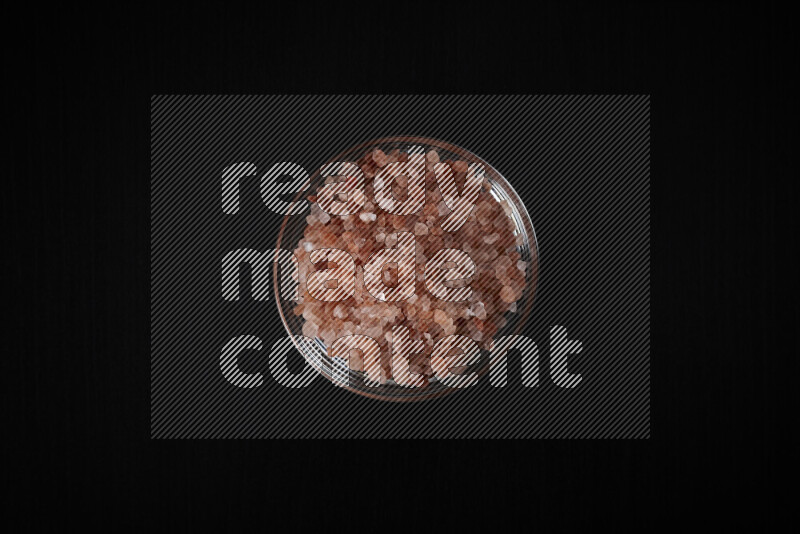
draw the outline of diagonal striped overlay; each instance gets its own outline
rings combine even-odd
[[[649,438],[650,280],[649,96],[584,96],[156,96],[151,99],[151,436],[159,438],[277,438],[300,437],[357,438]],[[539,283],[533,310],[520,338],[509,344],[504,380],[485,377],[476,385],[432,401],[404,404],[380,402],[358,396],[303,373],[303,359],[288,343],[273,300],[259,300],[251,296],[270,292],[251,286],[246,272],[238,300],[224,299],[221,280],[223,260],[233,250],[270,251],[284,216],[269,210],[260,197],[259,179],[277,163],[292,162],[311,173],[334,155],[367,140],[395,135],[410,135],[442,139],[472,151],[490,163],[512,184],[531,214],[541,253]],[[562,325],[570,339],[580,340],[583,350],[569,359],[569,371],[583,377],[575,388],[560,387],[551,379],[550,356],[551,328]],[[220,360],[226,346],[252,347],[240,355],[238,365],[243,372],[263,375],[259,387],[236,387],[226,377]],[[224,180],[239,176],[238,209],[220,195]],[[271,374],[269,354],[276,350],[296,379],[280,369]],[[522,358],[539,363],[537,379],[521,369]]]

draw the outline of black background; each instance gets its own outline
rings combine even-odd
[[[593,98],[549,97],[412,96],[318,97],[304,95],[272,98],[211,98],[216,103],[197,106],[193,98],[159,97],[152,101],[151,162],[151,436],[162,438],[214,437],[237,438],[312,437],[448,438],[649,437],[650,269],[650,199],[648,97],[625,95],[608,99],[626,102],[608,110]],[[250,297],[252,273],[242,268],[243,298],[231,303],[220,296],[221,258],[232,249],[273,247],[284,217],[265,208],[255,179],[241,180],[239,213],[232,217],[219,208],[219,174],[230,162],[249,161],[265,172],[275,161],[291,161],[311,170],[346,148],[395,131],[446,140],[479,154],[510,181],[533,220],[540,262],[534,309],[519,332],[539,345],[542,382],[535,388],[523,387],[519,350],[510,356],[508,386],[494,389],[487,379],[466,390],[432,402],[399,404],[374,401],[319,380],[299,389],[288,389],[268,376],[260,388],[234,388],[219,371],[220,348],[228,341],[244,334],[259,336],[267,349],[287,334],[272,297],[266,303]],[[583,344],[584,352],[569,359],[569,372],[582,374],[581,386],[566,392],[551,381],[549,330],[552,324],[565,325],[570,336]],[[267,371],[268,351],[246,351],[238,357],[238,367],[248,373]],[[298,350],[286,355],[289,368],[299,372],[307,364]],[[552,108],[572,111],[582,119],[573,124]],[[583,151],[597,154],[608,166],[581,157]],[[296,243],[282,239],[284,249],[292,250]],[[594,125],[609,133],[591,135]],[[631,150],[639,142],[644,150]]]
[[[266,528],[284,520],[298,526],[310,519],[375,528],[409,519],[443,529],[464,514],[475,527],[494,526],[521,513],[525,528],[546,527],[548,519],[600,528],[627,522],[646,528],[701,515],[709,521],[755,517],[767,528],[776,519],[772,478],[783,460],[770,450],[777,419],[770,358],[779,353],[778,336],[798,322],[787,293],[776,291],[779,263],[788,261],[796,245],[776,232],[793,227],[794,215],[781,201],[796,199],[796,187],[789,178],[788,74],[796,67],[781,54],[797,49],[786,14],[765,4],[751,9],[693,6],[689,7],[533,8],[491,6],[483,12],[434,6],[322,10],[301,4],[282,12],[246,12],[228,5],[200,15],[197,7],[140,12],[127,5],[103,12],[60,7],[7,21],[13,38],[4,50],[11,117],[25,128],[14,129],[3,208],[8,222],[11,314],[9,339],[22,340],[21,351],[7,350],[5,368],[14,385],[4,393],[8,441],[26,440],[6,453],[6,482],[16,491],[12,504],[26,527],[71,519],[84,526],[141,526],[168,512],[160,525],[183,530],[201,527],[220,514],[231,520],[256,516]],[[149,437],[149,213],[149,95],[188,93],[652,93],[652,438],[648,441],[391,442],[151,441]]]

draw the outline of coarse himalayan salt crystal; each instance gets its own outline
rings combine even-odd
[[[525,261],[520,260],[518,261],[517,262],[517,267],[519,271],[525,272],[527,265]]]
[[[336,337],[334,330],[329,327],[319,331],[318,335],[322,338],[324,342],[328,345],[332,344]]]
[[[483,238],[483,240],[486,244],[490,244],[490,245],[496,242],[500,237],[501,236],[497,233],[493,233],[488,235]]]
[[[424,296],[420,299],[420,305],[423,311],[429,311],[431,302],[427,296],[428,295]]]
[[[372,159],[379,167],[383,167],[387,162],[387,157],[385,153],[381,150],[376,148],[372,153]]]
[[[468,309],[469,315],[473,315],[479,319],[486,319],[486,312],[483,303],[478,302],[472,304]]]
[[[439,162],[440,160],[439,155],[436,151],[432,150],[428,152],[427,151],[426,157],[427,161],[434,164]]]
[[[511,259],[508,255],[503,255],[498,257],[495,263],[495,267],[501,269],[507,269],[512,264]]]
[[[418,222],[419,223],[416,223],[414,227],[414,231],[415,235],[420,236],[427,235],[428,233],[428,227],[426,224]]]
[[[302,333],[305,337],[312,338],[316,337],[318,330],[316,323],[308,321],[303,324]]]
[[[360,220],[364,222],[374,222],[377,218],[376,214],[367,212],[364,212],[359,215]]]
[[[492,214],[492,205],[487,201],[481,201],[477,206],[475,213],[477,219],[481,226],[489,226],[492,222],[493,217]]]
[[[503,302],[510,303],[516,301],[516,296],[514,291],[510,286],[504,285],[500,292],[500,297]]]
[[[505,286],[512,286],[512,279],[508,274],[506,270],[496,270],[495,272],[498,280]]]
[[[453,171],[457,173],[467,172],[468,168],[468,165],[466,161],[460,160],[452,162],[451,166]]]

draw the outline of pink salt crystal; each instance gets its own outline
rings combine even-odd
[[[420,299],[420,303],[423,311],[428,311],[430,308],[430,299],[425,295]]]
[[[441,325],[444,325],[449,319],[448,315],[443,311],[439,309],[434,310],[434,315],[433,317],[435,322]]]
[[[377,218],[377,216],[373,213],[366,212],[362,212],[359,216],[360,220],[364,222],[374,222]]]
[[[302,328],[302,333],[305,337],[312,338],[316,337],[318,330],[317,324],[310,322],[305,322]]]
[[[407,186],[408,180],[408,179],[407,175],[402,174],[395,177],[395,182],[398,186],[403,187],[403,188]]]
[[[427,235],[428,233],[428,227],[425,223],[417,222],[414,227],[414,231],[415,235],[420,236]]]
[[[385,236],[385,245],[388,247],[393,247],[397,244],[398,238],[398,237],[397,233],[391,233]]]
[[[314,312],[313,308],[309,306],[310,307],[305,307],[302,314],[304,319],[309,322],[316,323],[318,319],[314,313]]]
[[[503,302],[510,303],[516,300],[515,294],[512,288],[508,286],[504,285],[500,292],[500,297]]]
[[[478,249],[478,251],[471,254],[471,258],[477,263],[483,263],[489,260],[489,256],[488,252],[484,249]]]
[[[432,150],[428,152],[427,151],[426,157],[427,161],[431,163],[438,163],[440,160],[439,155],[436,151]]]
[[[325,343],[329,345],[334,341],[335,341],[336,337],[335,333],[332,328],[329,327],[319,331],[319,337],[322,338]]]
[[[387,162],[387,157],[385,153],[381,150],[376,148],[372,153],[372,159],[379,167],[383,167]]]
[[[466,161],[460,160],[458,161],[454,161],[451,165],[453,171],[457,173],[462,172],[467,172],[468,168],[468,165]]]
[[[479,203],[475,212],[478,222],[483,226],[487,226],[491,224],[492,218],[492,207],[490,203],[486,201],[483,201]]]
[[[492,244],[496,242],[500,237],[501,236],[497,233],[493,233],[488,235],[483,238],[483,241],[487,244]]]
[[[510,258],[506,255],[499,256],[495,263],[495,266],[502,269],[507,269],[512,263]]]
[[[517,263],[517,269],[525,273],[527,265],[526,262],[519,260]]]

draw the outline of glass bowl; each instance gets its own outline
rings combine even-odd
[[[411,146],[437,150],[441,160],[464,160],[469,163],[481,163],[485,170],[485,177],[491,185],[491,195],[498,201],[505,200],[510,208],[509,216],[513,223],[513,233],[517,240],[516,248],[521,260],[527,263],[524,288],[521,296],[516,302],[516,312],[505,312],[506,323],[492,338],[520,333],[532,308],[538,279],[539,263],[539,253],[534,228],[529,215],[518,195],[505,177],[487,162],[467,150],[452,144],[435,139],[418,137],[391,137],[371,141],[354,147],[336,156],[326,163],[339,162],[356,162],[367,153],[377,148],[388,154],[395,149],[405,153]],[[426,400],[450,393],[459,389],[446,386],[433,376],[426,387],[411,388],[398,385],[391,379],[384,384],[374,387],[364,384],[364,372],[350,369],[347,360],[340,358],[329,358],[324,340],[319,337],[309,338],[302,335],[304,318],[293,313],[296,302],[283,298],[280,290],[278,263],[274,263],[273,286],[278,307],[284,327],[307,362],[318,372],[338,386],[374,399],[399,402]],[[285,215],[277,240],[276,249],[294,251],[303,236],[306,225],[307,209],[301,215]],[[480,360],[466,369],[475,372],[483,379],[488,370],[490,352],[482,349]],[[313,193],[325,182],[318,170],[311,176],[311,192],[300,192],[293,201],[298,202]],[[343,301],[343,304],[353,306],[354,302]],[[518,178],[528,180],[528,176]]]

